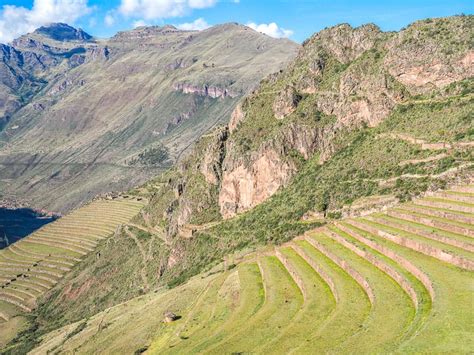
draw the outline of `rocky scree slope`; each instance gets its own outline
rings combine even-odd
[[[11,198],[24,199],[30,206],[60,212],[66,211],[90,199],[99,193],[130,188],[159,173],[185,155],[195,140],[214,125],[226,123],[238,99],[254,88],[261,78],[284,67],[296,54],[298,45],[288,40],[277,40],[236,24],[219,25],[201,32],[176,30],[173,26],[155,27],[143,27],[120,33],[107,40],[94,39],[82,31],[63,24],[54,24],[21,37],[9,45],[2,45],[2,66],[0,73],[2,88],[0,94],[3,128],[0,134],[1,195],[5,199]]]
[[[306,41],[296,59],[287,69],[262,81],[260,87],[242,100],[233,113],[230,125],[217,128],[201,138],[190,155],[174,168],[134,190],[130,194],[147,196],[151,201],[128,229],[121,230],[106,246],[100,246],[101,260],[89,259],[62,281],[40,308],[41,323],[64,324],[163,285],[174,286],[218,262],[234,251],[248,250],[263,244],[284,242],[328,220],[353,213],[350,206],[366,206],[407,200],[428,190],[435,190],[469,178],[472,174],[474,130],[472,126],[473,94],[472,65],[453,68],[451,62],[463,61],[472,54],[467,28],[472,28],[473,17],[459,16],[450,18],[420,21],[397,33],[383,33],[371,24],[354,29],[345,24],[324,30]],[[402,55],[409,57],[404,51],[431,52],[422,63],[418,58],[403,63],[404,70],[423,64],[423,74],[437,64],[439,79],[428,83],[406,83],[391,74],[391,63]],[[143,263],[140,248],[150,251]],[[140,241],[141,248],[127,233],[132,232]]]
[[[29,102],[47,83],[55,75],[65,72],[84,62],[86,57],[86,53],[94,48],[92,37],[81,30],[69,26],[65,24],[58,23],[50,26],[38,28],[35,32],[16,39],[10,44],[0,44],[0,88],[0,129],[7,124],[17,110]]]

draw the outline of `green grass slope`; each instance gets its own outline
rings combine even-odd
[[[398,108],[377,127],[343,133],[337,141],[339,148],[332,158],[320,165],[318,154],[303,162],[298,172],[286,187],[281,189],[269,199],[251,210],[236,217],[222,222],[204,231],[198,231],[195,238],[175,241],[179,248],[185,250],[183,263],[170,270],[170,278],[184,279],[208,263],[219,259],[228,252],[261,244],[284,242],[317,224],[320,220],[303,219],[308,213],[313,211],[330,218],[338,218],[347,207],[365,197],[390,195],[402,202],[428,189],[441,188],[458,176],[468,176],[472,174],[474,156],[472,147],[462,142],[474,142],[471,134],[472,124],[469,114],[473,106],[472,95],[459,98],[432,100]],[[392,136],[392,132],[402,132],[410,137],[425,138],[423,134],[417,135],[427,119],[431,121],[432,130],[444,136],[443,140],[436,136],[438,145],[445,144],[445,148],[423,149],[422,144],[401,139],[397,136]],[[213,254],[207,253],[210,249],[215,250]],[[451,135],[457,131],[457,138]],[[213,245],[219,245],[217,251]]]
[[[443,287],[443,282],[433,283],[430,272],[411,254],[398,254],[399,246],[457,268],[471,270],[472,190],[468,188],[438,194],[409,203],[414,197],[461,183],[472,183],[474,138],[472,133],[473,85],[463,58],[467,55],[466,29],[473,16],[457,16],[452,18],[420,21],[397,33],[383,33],[371,24],[354,29],[345,24],[325,30],[306,41],[296,60],[285,70],[264,80],[259,88],[242,101],[229,127],[220,127],[202,137],[191,154],[176,167],[130,191],[130,195],[150,199],[142,211],[96,250],[100,257],[90,254],[44,296],[29,322],[30,330],[14,342],[29,347],[49,332],[85,319],[94,321],[108,309],[145,294],[158,297],[174,294],[172,288],[186,289],[188,279],[205,288],[199,297],[185,301],[187,308],[170,309],[183,315],[179,322],[161,326],[162,313],[155,313],[156,339],[112,345],[134,351],[148,345],[152,351],[219,352],[227,345],[236,352],[252,349],[264,353],[273,346],[283,352],[296,346],[303,352],[311,346],[332,352],[352,347],[363,353],[376,348],[386,352],[401,349],[423,330],[436,298],[436,287]],[[234,257],[276,244],[278,252],[250,256],[248,268],[241,272],[244,262],[233,269]],[[409,202],[386,213],[349,221],[347,217],[355,217],[394,206],[400,202]],[[78,337],[72,348],[94,349],[93,339]],[[290,247],[281,245],[327,223],[328,227],[315,231],[315,236],[297,240]],[[282,290],[264,283],[278,274],[287,287]],[[311,337],[305,337],[300,324],[311,317]],[[215,265],[232,269],[214,280]],[[233,324],[238,324],[247,343],[233,334]],[[431,62],[439,62],[443,70],[431,72]],[[82,321],[66,341],[88,325]],[[431,33],[439,27],[446,33],[439,38]],[[325,299],[325,303],[313,303],[316,293]],[[257,195],[258,203],[241,205]],[[364,231],[384,239],[372,240]],[[382,310],[400,310],[387,316]],[[418,58],[405,57],[415,50]],[[402,73],[417,71],[415,78]],[[258,332],[248,325],[258,323]],[[460,64],[454,72],[450,63]],[[253,305],[250,297],[259,298]]]
[[[466,245],[473,246],[474,228],[474,185],[454,186],[449,199],[441,192],[397,206],[384,212],[343,220],[308,232],[279,247],[269,247],[236,259],[236,267],[219,266],[171,290],[163,290],[142,296],[46,334],[38,334],[34,343],[20,342],[23,346],[35,347],[32,353],[45,354],[52,351],[86,353],[90,352],[203,353],[306,353],[310,352],[367,353],[423,353],[427,352],[468,353],[473,346],[472,325],[474,317],[472,306],[472,274],[474,270],[474,253],[439,242],[419,234],[398,234],[385,222],[393,211],[418,206],[430,214],[449,213],[449,218],[431,216],[416,222],[432,235],[447,236],[437,224],[442,218],[445,224],[462,225],[464,229],[450,233],[449,239],[466,238]],[[166,324],[163,314],[169,310],[180,316],[178,320]],[[419,214],[406,212],[415,218]]]
[[[362,209],[379,208],[370,200],[405,201],[428,190],[435,190],[472,176],[473,144],[471,114],[473,107],[472,79],[466,79],[425,94],[408,95],[376,126],[359,125],[338,128],[333,135],[316,138],[331,147],[333,153],[322,162],[323,149],[316,151],[306,159],[293,149],[287,149],[288,141],[275,140],[282,147],[284,159],[295,162],[297,169],[293,177],[272,196],[255,208],[224,221],[220,213],[219,197],[225,156],[229,154],[239,155],[246,146],[243,137],[256,137],[252,142],[271,140],[294,124],[301,125],[296,132],[305,132],[315,125],[335,125],[334,118],[320,112],[314,105],[318,95],[308,95],[292,114],[280,121],[271,115],[271,101],[264,95],[271,86],[271,81],[265,81],[261,90],[245,100],[253,109],[233,133],[222,127],[204,136],[196,145],[196,149],[178,166],[155,178],[129,193],[138,196],[149,196],[150,202],[136,218],[129,230],[135,236],[139,243],[123,230],[108,245],[98,246],[102,257],[98,261],[90,255],[77,271],[69,274],[51,293],[41,313],[42,322],[60,326],[93,314],[148,291],[164,286],[175,286],[219,263],[229,254],[243,250],[251,250],[267,244],[281,244],[327,221],[358,213],[354,206],[359,205]],[[368,53],[358,58],[359,64],[348,64],[347,71],[352,65],[371,64],[375,54]],[[64,290],[69,288],[78,291],[78,296],[72,299],[65,297]],[[333,72],[329,71],[322,79],[334,84]],[[244,153],[251,157],[255,152],[253,148]],[[288,70],[281,74],[285,77],[294,71]],[[80,290],[80,285],[85,283],[91,286]],[[449,246],[458,243],[453,239],[448,241]],[[310,60],[302,55],[301,60]]]

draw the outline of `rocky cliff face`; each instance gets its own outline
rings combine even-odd
[[[175,91],[179,91],[185,94],[193,94],[205,97],[209,97],[214,99],[219,98],[224,98],[229,97],[233,98],[239,96],[234,93],[229,89],[225,87],[219,87],[211,85],[207,85],[205,84],[201,86],[187,83],[174,83],[173,88]]]
[[[268,77],[254,93],[242,101],[233,111],[226,136],[215,145],[211,144],[203,153],[200,172],[207,182],[218,189],[217,203],[220,216],[227,219],[252,208],[265,201],[281,188],[286,186],[298,170],[302,162],[317,154],[321,164],[329,159],[337,150],[337,138],[340,134],[364,126],[374,127],[380,124],[393,110],[397,105],[412,98],[413,94],[437,89],[459,80],[472,76],[472,49],[468,48],[466,30],[472,23],[472,17],[455,17],[447,19],[428,20],[415,23],[399,33],[383,33],[375,25],[366,25],[358,28],[342,25],[324,30],[307,40],[294,62],[282,73]],[[187,210],[183,223],[188,223],[196,211]],[[439,38],[433,38],[433,31],[441,33]],[[416,53],[415,58],[410,59],[411,53]]]
[[[222,217],[226,219],[248,210],[265,201],[281,188],[287,185],[293,176],[298,170],[301,160],[308,160],[314,153],[319,152],[321,162],[330,157],[333,151],[333,140],[335,133],[334,125],[319,127],[293,122],[284,127],[272,140],[262,144],[258,150],[244,155],[236,147],[231,135],[229,141],[225,147],[226,155],[222,165],[222,171],[221,187],[218,201]]]
[[[309,120],[307,104],[328,116],[335,116],[336,120],[318,129],[291,125],[280,130],[284,139],[278,143],[279,150],[269,149],[266,142],[254,153],[242,158],[239,151],[234,153],[231,144],[227,149],[219,201],[222,217],[228,218],[257,205],[265,200],[288,182],[297,169],[288,158],[290,152],[295,149],[306,159],[315,152],[320,153],[320,161],[326,161],[334,151],[333,139],[338,131],[362,125],[376,126],[386,118],[396,105],[409,98],[410,93],[426,92],[472,76],[474,66],[472,49],[468,48],[466,34],[473,23],[473,16],[423,21],[414,24],[397,34],[383,33],[374,25],[368,25],[353,29],[346,24],[325,30],[306,41],[296,60],[284,74],[272,79],[275,83],[273,87],[281,87],[272,104],[272,110],[276,120],[298,120],[302,116]],[[239,108],[234,114],[231,123],[232,132],[242,122],[262,119],[266,112],[244,112]],[[269,134],[267,139],[274,139],[274,134]],[[267,95],[268,87],[260,95]]]
[[[231,162],[231,159],[227,158],[225,162],[223,175],[219,197],[219,203],[221,215],[225,218],[230,218],[241,212],[245,211],[264,201],[274,194],[279,188],[287,183],[296,170],[295,166],[289,162],[283,161],[280,154],[270,147],[265,147],[251,156],[249,162],[243,159]]]
[[[472,46],[472,41],[467,34],[472,32],[474,21],[473,16],[462,16],[455,18],[441,18],[416,22],[393,37],[386,45],[387,54],[384,60],[384,65],[392,76],[402,83],[413,93],[424,93],[444,87],[449,84],[474,75],[474,50]]]

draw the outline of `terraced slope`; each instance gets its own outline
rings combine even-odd
[[[384,212],[354,219],[342,220],[307,233],[282,246],[251,254],[239,260],[237,267],[229,270],[215,269],[175,289],[147,295],[107,310],[88,319],[65,327],[46,335],[33,353],[43,354],[53,349],[68,352],[109,352],[118,349],[122,352],[177,353],[289,353],[327,352],[350,353],[425,352],[465,353],[474,347],[473,327],[474,311],[472,306],[474,258],[474,185],[459,187],[392,208]],[[182,317],[173,323],[163,323],[163,312],[171,310]]]
[[[34,309],[38,299],[51,288],[87,254],[93,252],[99,242],[111,235],[118,226],[127,222],[142,208],[143,203],[135,200],[121,198],[116,200],[97,200],[52,223],[47,225],[21,240],[0,251],[0,326],[4,331],[18,324],[17,316]]]

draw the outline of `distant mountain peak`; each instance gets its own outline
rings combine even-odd
[[[42,35],[58,41],[90,41],[93,37],[81,29],[77,29],[67,24],[63,23],[53,23],[41,27],[34,31],[34,33]]]
[[[171,25],[165,25],[161,26],[153,25],[145,25],[141,26],[138,26],[131,30],[125,31],[124,32],[138,31],[142,31],[145,30],[158,32],[169,31],[179,31],[175,26]]]

